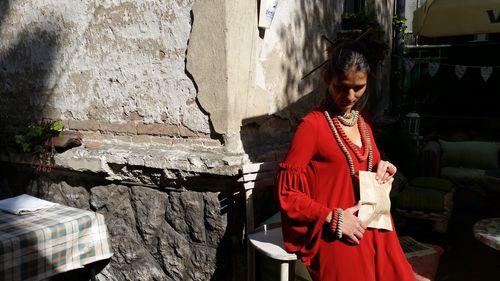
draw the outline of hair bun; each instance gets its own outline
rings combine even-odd
[[[331,54],[340,48],[354,48],[366,57],[372,69],[373,69],[384,59],[388,49],[390,49],[384,39],[384,33],[381,29],[379,24],[374,23],[369,25],[366,30],[351,30],[338,32],[335,41],[328,40],[328,38],[322,37],[333,45],[329,48],[329,59],[331,59]]]
[[[328,49],[328,59],[323,62],[302,77],[303,80],[318,69],[322,67],[332,60],[333,53],[340,48],[345,48],[343,47],[351,48],[355,46],[356,50],[365,56],[371,69],[375,70],[377,65],[384,59],[389,47],[384,38],[384,33],[381,29],[379,23],[372,23],[364,30],[359,29],[337,32],[335,41],[332,41],[324,35],[321,37],[332,45]]]

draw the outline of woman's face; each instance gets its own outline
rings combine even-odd
[[[342,75],[336,75],[331,79],[324,79],[328,86],[328,90],[331,97],[336,106],[344,113],[346,112],[350,112],[352,108],[359,100],[364,94],[366,90],[367,84],[367,80],[368,76],[366,72],[360,71],[356,71],[352,68]]]

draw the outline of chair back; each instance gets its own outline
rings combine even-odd
[[[254,202],[257,192],[274,187],[274,184],[279,162],[273,161],[275,162],[250,163],[242,166],[242,178],[241,178],[245,192],[246,212],[246,233],[252,233],[255,228],[255,209]]]
[[[245,229],[247,240],[247,257],[248,271],[247,280],[251,281],[255,280],[255,251],[248,239],[248,235],[254,232],[255,228],[255,205],[254,201],[255,195],[258,191],[270,188],[271,190],[273,188],[276,174],[278,167],[278,162],[263,162],[259,163],[253,163],[242,165],[242,176],[240,180],[242,181],[245,194],[246,220]]]

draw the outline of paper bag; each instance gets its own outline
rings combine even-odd
[[[375,178],[376,173],[364,171],[359,171],[360,200],[362,204],[357,216],[364,222],[367,227],[393,231],[390,214],[390,208],[391,204],[389,195],[392,186],[393,178],[384,184],[379,184]]]

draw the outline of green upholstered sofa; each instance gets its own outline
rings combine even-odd
[[[418,177],[411,180],[406,188],[397,194],[394,206],[394,212],[397,217],[398,224],[401,226],[408,223],[406,218],[408,218],[431,221],[432,225],[432,231],[439,233],[446,233],[449,221],[453,208],[453,201],[454,187],[453,183],[445,179],[434,177]]]
[[[500,171],[499,167],[500,159],[500,143],[483,141],[450,141],[441,140],[428,142],[423,148],[421,154],[424,174],[429,177],[437,177],[446,179],[453,183],[456,189],[454,201],[457,207],[484,207],[488,201],[500,198]]]

